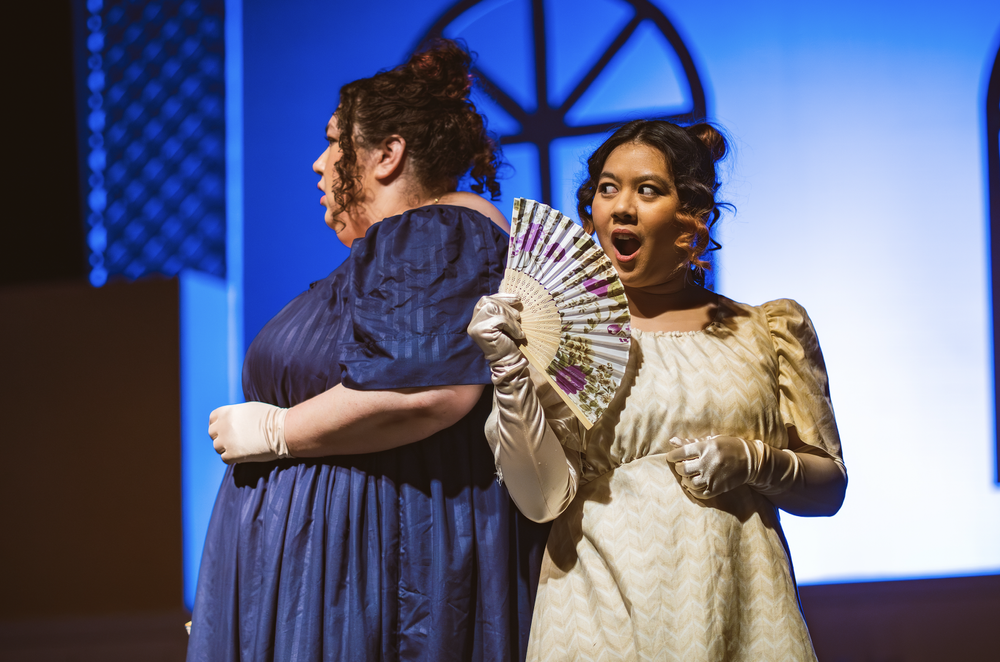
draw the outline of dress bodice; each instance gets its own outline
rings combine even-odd
[[[582,478],[585,482],[624,464],[646,456],[665,453],[674,448],[669,442],[672,437],[693,438],[722,434],[760,440],[779,448],[787,447],[787,435],[779,407],[779,364],[765,307],[756,308],[721,299],[715,320],[704,330],[680,332],[653,332],[633,330],[631,352],[623,383],[605,414],[587,434]]]
[[[247,350],[243,378],[245,398],[288,408],[340,384],[359,390],[489,383],[489,369],[482,354],[464,331],[478,297],[497,290],[503,275],[507,237],[494,223],[477,211],[458,206],[433,205],[412,210],[374,224],[363,238],[355,240],[348,258],[333,272],[291,301],[264,327]]]

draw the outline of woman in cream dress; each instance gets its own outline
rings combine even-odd
[[[554,520],[544,558],[529,643],[528,660],[647,660],[718,661],[814,660],[815,654],[799,607],[793,570],[776,509],[800,515],[833,515],[842,503],[847,481],[820,348],[807,313],[792,300],[776,300],[757,307],[734,302],[702,287],[709,230],[719,216],[715,164],[727,151],[723,136],[707,123],[684,128],[662,121],[634,121],[619,129],[588,161],[588,178],[578,192],[580,214],[616,267],[627,293],[632,320],[632,343],[626,376],[609,408],[592,429],[585,431],[541,376],[527,365],[514,343],[521,336],[516,299],[503,295],[482,298],[468,330],[490,362],[496,394],[487,432],[500,473],[520,511],[536,521]]]

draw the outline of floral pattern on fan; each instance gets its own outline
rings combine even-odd
[[[506,275],[499,291],[518,294],[524,307],[521,318],[526,337],[522,351],[532,364],[544,373],[576,415],[589,430],[608,406],[623,376],[630,343],[630,318],[624,289],[610,261],[594,240],[577,224],[561,213],[535,201],[519,198],[515,201]]]

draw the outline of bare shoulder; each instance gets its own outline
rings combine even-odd
[[[454,191],[446,194],[439,199],[438,204],[460,206],[466,207],[479,212],[491,220],[501,228],[505,232],[509,234],[510,227],[506,217],[494,204],[482,197],[472,192],[460,191]]]

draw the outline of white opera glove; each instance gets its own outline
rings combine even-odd
[[[520,315],[517,309],[521,306],[520,301],[516,295],[508,294],[497,294],[482,297],[475,307],[467,332],[483,352],[492,369],[495,364],[505,366],[515,363],[526,363],[515,341],[525,338],[520,325]]]
[[[467,331],[489,360],[494,387],[494,406],[486,425],[485,433],[493,451],[500,477],[518,508],[528,518],[539,522],[550,521],[563,512],[575,495],[578,482],[577,475],[565,449],[548,423],[531,378],[530,366],[512,338],[524,338],[516,308],[521,303],[513,294],[482,297],[476,307]]]
[[[240,404],[224,406],[213,411],[210,416],[209,434],[213,441],[213,446],[226,464],[245,462],[263,462],[291,457],[285,440],[284,425],[288,409],[259,402],[248,402]]]
[[[674,464],[674,469],[682,478],[681,483],[693,497],[700,499],[712,498],[746,484],[762,494],[769,495],[779,494],[791,490],[800,490],[804,485],[804,475],[802,463],[796,453],[788,449],[773,448],[759,440],[746,440],[737,437],[714,435],[699,439],[684,439],[674,438],[669,441],[676,448],[665,455],[666,460]]]

